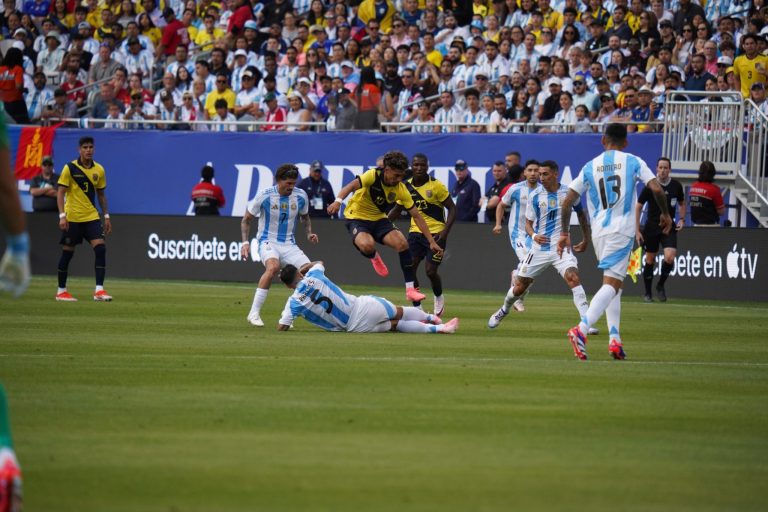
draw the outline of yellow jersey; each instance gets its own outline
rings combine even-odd
[[[415,205],[405,184],[401,182],[394,186],[385,185],[382,179],[383,169],[373,168],[356,177],[361,186],[353,195],[349,201],[344,211],[344,218],[368,221],[377,221],[387,218],[387,212],[397,203],[409,210]]]
[[[746,55],[742,55],[736,58],[733,65],[735,72],[740,79],[742,96],[746,99],[750,97],[751,86],[757,82],[761,82],[765,85],[767,85],[765,76],[757,72],[757,67],[761,66],[764,71],[768,69],[768,57],[758,54],[754,59],[748,59]]]
[[[79,159],[68,163],[62,169],[58,184],[67,188],[65,198],[65,212],[68,222],[86,222],[99,220],[100,216],[96,206],[96,191],[106,188],[106,181],[104,168],[94,161],[90,168],[84,168]]]
[[[205,104],[205,108],[212,119],[217,114],[215,106],[215,102],[219,99],[226,99],[228,110],[233,110],[235,106],[236,95],[233,90],[228,88],[221,94],[216,88],[208,94]]]
[[[445,211],[443,203],[450,195],[444,184],[435,178],[429,177],[427,181],[420,186],[414,185],[412,177],[406,184],[406,187],[409,191],[413,202],[428,226],[430,233],[435,234],[440,233],[445,227]],[[412,218],[409,231],[420,233],[421,231]]]

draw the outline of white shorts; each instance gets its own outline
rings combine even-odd
[[[375,296],[359,296],[356,300],[350,315],[346,330],[348,332],[368,333],[387,332],[391,330],[391,324],[390,320],[394,318],[396,314],[396,307],[390,302],[383,298]]]
[[[526,258],[528,254],[530,249],[526,244],[526,240],[511,240],[512,246],[518,259],[518,264],[517,268],[519,269],[523,262]]]
[[[605,276],[612,277],[623,281],[627,273],[628,264],[632,250],[634,241],[633,237],[617,233],[612,233],[599,237],[593,237],[592,241],[598,262],[598,268],[603,270]]]
[[[541,251],[534,248],[528,254],[525,260],[523,260],[518,273],[518,277],[535,278],[547,268],[553,266],[562,277],[569,268],[578,268],[578,264],[576,259],[569,249],[564,250],[561,258],[555,250],[547,251]]]
[[[266,261],[273,258],[278,260],[281,268],[289,264],[299,268],[310,261],[300,248],[295,244],[290,244],[278,243],[267,241],[261,241],[258,247],[258,253],[262,263],[266,265]]]

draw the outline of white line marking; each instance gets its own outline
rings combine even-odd
[[[279,355],[269,356],[250,355],[162,354],[101,354],[85,355],[63,354],[0,354],[2,358],[24,357],[35,358],[97,358],[102,359],[106,357],[119,358],[172,358],[180,360],[186,358],[199,358],[241,360],[276,360],[299,361],[349,361],[372,362],[410,362],[443,363],[536,362],[550,363],[559,362],[571,363],[576,361],[569,359],[513,358],[457,357],[382,356],[283,356]],[[591,359],[584,364],[643,365],[688,366],[762,367],[768,367],[768,363],[752,362],[665,361],[648,361],[626,360],[619,362],[611,360],[595,360]]]

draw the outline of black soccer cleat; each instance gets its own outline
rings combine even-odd
[[[657,295],[659,299],[660,302],[666,302],[667,298],[664,287],[662,286],[657,286],[656,289]]]

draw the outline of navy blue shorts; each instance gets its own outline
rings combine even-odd
[[[414,259],[422,260],[423,259],[428,258],[431,263],[437,266],[442,262],[442,255],[436,254],[432,250],[426,237],[421,233],[409,232],[408,239],[409,248]],[[445,240],[438,239],[437,235],[433,234],[437,244],[445,251],[447,244]]]
[[[659,226],[650,225],[646,224],[641,230],[644,239],[643,246],[647,252],[656,253],[659,251],[659,246],[665,249],[668,248],[677,248],[677,235],[674,224],[671,231],[668,235],[664,235],[664,234]]]
[[[397,229],[393,222],[387,219],[383,219],[376,221],[370,221],[350,219],[345,222],[348,231],[354,240],[358,234],[362,232],[369,233],[378,244],[383,244],[383,239],[389,232],[397,230]]]
[[[73,246],[79,245],[84,239],[89,242],[93,240],[104,239],[103,227],[100,220],[85,222],[69,222],[69,227],[67,231],[62,232],[62,236],[60,241],[60,245]]]

